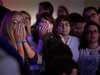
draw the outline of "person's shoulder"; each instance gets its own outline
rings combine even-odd
[[[79,38],[75,36],[69,36],[69,39],[75,40],[79,40]]]
[[[69,36],[69,40],[75,44],[76,42],[79,46],[80,42],[80,39],[78,37],[74,36]]]
[[[5,7],[1,6],[0,7],[0,11],[7,12],[11,11],[11,10]]]
[[[5,36],[1,36],[0,39],[1,40],[6,39],[6,37]]]

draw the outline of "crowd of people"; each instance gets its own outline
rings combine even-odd
[[[31,26],[31,16],[28,12],[28,11],[23,10],[19,11],[12,11],[9,9],[4,7],[3,4],[2,0],[0,0],[0,9],[5,9],[0,15],[0,66],[0,75],[7,75],[5,74],[12,75],[100,75],[100,7],[96,8],[92,6],[86,7],[83,11],[83,16],[76,12],[70,14],[69,12],[65,6],[59,6],[57,10],[57,16],[56,20],[53,16],[53,13],[54,9],[52,4],[50,2],[46,1],[40,2],[39,5],[38,13],[36,15],[36,21],[33,26],[32,24]]]

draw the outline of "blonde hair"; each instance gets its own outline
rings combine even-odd
[[[13,18],[16,14],[20,14],[23,18],[24,19],[23,15],[19,12],[17,11],[11,11],[7,13],[4,17],[1,24],[0,33],[0,37],[5,36],[8,42],[17,49],[16,43],[13,30],[13,23],[12,22]]]

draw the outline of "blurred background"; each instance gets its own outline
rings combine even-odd
[[[57,16],[57,9],[59,5],[63,5],[64,6],[68,9],[69,13],[76,12],[77,12],[82,15],[83,9],[88,6],[93,6],[97,8],[97,10],[99,6],[100,8],[100,0],[1,0],[3,1],[3,5],[8,8],[12,10],[17,10],[18,11],[25,10],[26,11],[31,15],[32,19],[31,21],[32,21],[31,25],[33,25],[35,23],[36,19],[36,15],[38,11],[38,4],[43,1],[50,1],[48,2],[52,3],[53,7],[54,7],[54,11],[53,16],[55,19]]]

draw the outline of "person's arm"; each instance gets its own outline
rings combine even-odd
[[[28,43],[32,49],[36,52],[37,48],[37,45],[33,39],[35,38],[32,36],[27,36],[26,38]]]
[[[32,49],[27,42],[28,41],[24,41],[23,44],[25,50],[29,59],[29,62],[34,65],[35,64],[36,64],[38,59],[37,55],[33,49],[32,51]]]
[[[43,43],[41,39],[39,39],[38,44],[38,46],[33,39],[34,39],[33,36],[27,36],[27,41],[28,43],[35,52],[37,53],[38,59],[37,63],[41,63],[40,62],[42,63],[42,58],[43,54],[41,53],[43,49]],[[31,61],[30,58],[29,60]]]
[[[0,46],[3,50],[16,59],[17,59],[20,65],[20,66],[24,66],[24,62],[22,56],[20,56],[15,48],[16,47],[14,47],[10,44],[8,42],[5,38],[6,37],[1,37],[0,40]]]
[[[36,65],[37,61],[38,58],[37,55],[35,52],[30,46],[27,41],[26,36],[26,31],[24,26],[23,29],[23,46],[26,53],[29,59],[32,59],[28,61],[30,62],[28,63],[34,64],[35,63]]]

